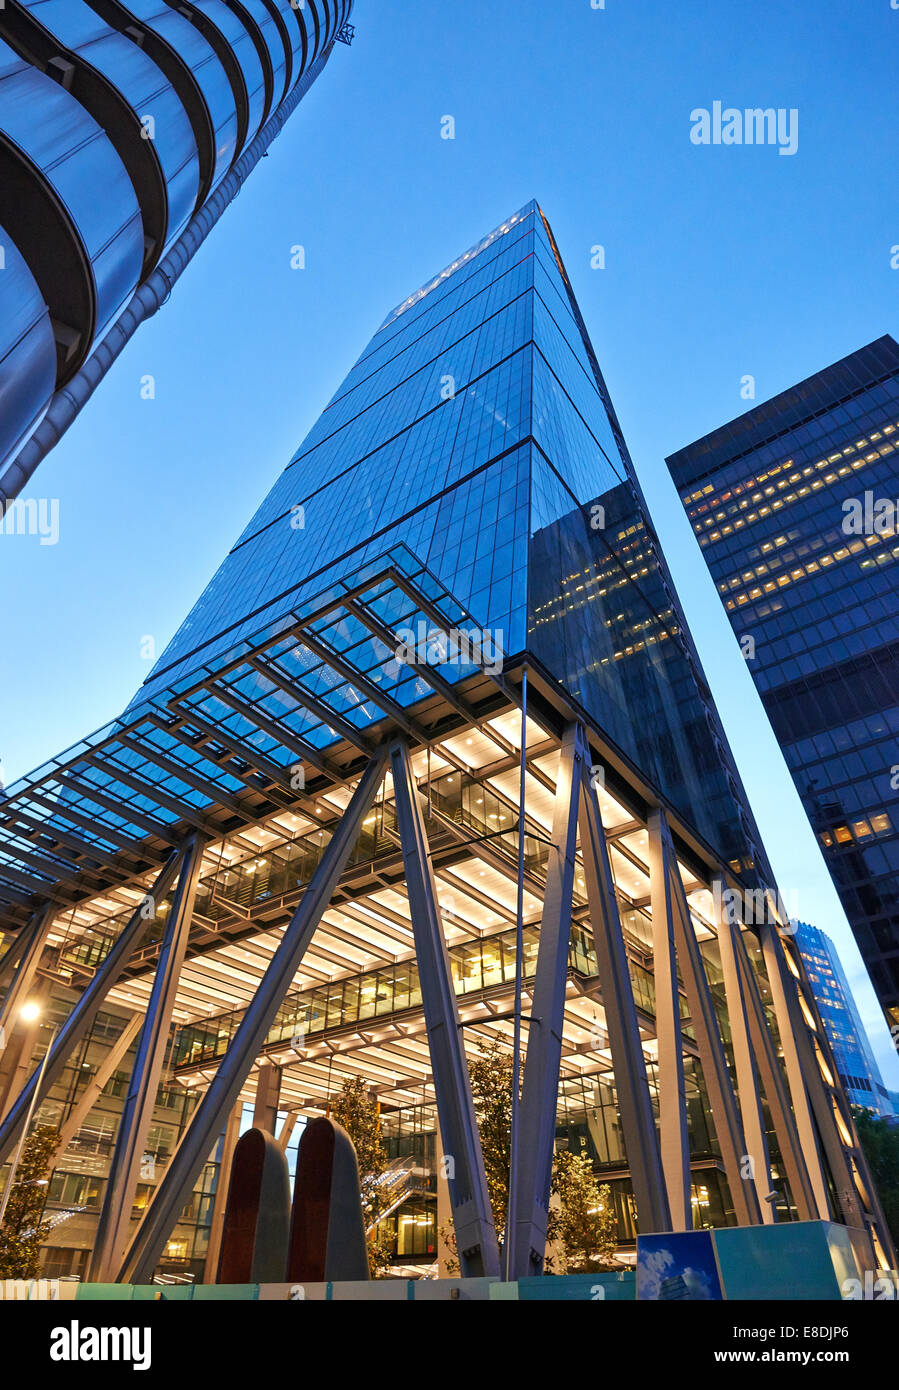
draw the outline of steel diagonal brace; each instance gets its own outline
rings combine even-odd
[[[761,1225],[762,1216],[755,1185],[744,1176],[747,1145],[733,1084],[726,1060],[718,1021],[686,895],[672,847],[670,851],[668,881],[674,907],[677,950],[692,1026],[694,1031],[715,1131],[722,1157],[731,1197],[739,1225]]]
[[[580,745],[583,749],[580,822],[582,854],[601,991],[614,1073],[618,1109],[640,1229],[643,1233],[671,1231],[672,1223],[664,1171],[650,1093],[628,959],[598,797],[589,773],[590,755],[583,731]]]
[[[90,1278],[105,1283],[116,1271],[126,1244],[140,1174],[141,1164],[152,1122],[167,1047],[173,1010],[193,917],[193,909],[206,840],[201,836],[193,836],[185,848],[176,892],[165,926],[165,931],[116,1140],[106,1186],[106,1192],[95,1239]]]
[[[577,725],[572,722],[564,731],[556,784],[550,852],[548,863],[522,1093],[518,1124],[518,1171],[515,1177],[516,1208],[509,1236],[511,1243],[509,1270],[512,1278],[541,1272],[544,1261],[554,1146],[572,911],[581,774],[584,758]]]
[[[449,1161],[447,1176],[460,1267],[464,1277],[500,1275],[499,1254],[463,1041],[421,803],[406,742],[397,739],[390,750],[397,815],[410,908],[441,1137]]]
[[[150,891],[118,936],[108,955],[57,1035],[42,1069],[36,1070],[25,1084],[0,1126],[0,1164],[8,1157],[16,1143],[20,1129],[28,1114],[33,1093],[37,1090],[36,1105],[45,1097],[62,1073],[72,1050],[86,1034],[103,1002],[124,971],[130,957],[153,917],[153,910],[162,903],[170,890],[181,861],[181,854],[177,851],[169,858]]]
[[[384,747],[373,755],[292,917],[211,1084],[202,1099],[135,1236],[118,1275],[119,1282],[147,1282],[157,1263],[167,1240],[247,1078],[326,909],[359,836],[364,818],[374,801],[385,772],[387,753]]]
[[[690,1149],[688,1128],[674,911],[670,889],[670,838],[662,832],[667,826],[664,812],[660,807],[648,816],[649,857],[654,978],[656,1005],[656,1029],[658,1053],[659,1125],[660,1144],[673,1228],[680,1231],[692,1230]]]

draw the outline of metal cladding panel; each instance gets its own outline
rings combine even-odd
[[[199,185],[199,170],[196,143],[189,119],[177,94],[160,69],[138,45],[106,24],[83,0],[21,0],[31,15],[73,55],[105,77],[132,109],[135,124],[129,131],[106,129],[112,140],[118,145],[124,138],[138,143],[135,152],[156,161],[165,186],[168,207],[164,241],[166,246],[180,233],[194,209]],[[152,139],[141,138],[140,125],[147,116],[153,119]],[[104,124],[99,112],[93,111],[96,120]]]
[[[237,154],[238,119],[235,97],[224,69],[212,46],[184,16],[171,9],[160,0],[123,0],[120,7],[169,44],[192,74],[199,88],[213,127],[215,146],[215,165],[211,179],[211,188],[215,187],[228,172]]]
[[[265,110],[265,81],[261,61],[249,32],[238,16],[221,0],[191,0],[194,9],[203,14],[210,23],[214,25],[230,48],[239,67],[245,89],[245,97],[247,104],[247,128],[242,148],[252,141],[261,126]]]
[[[92,270],[96,305],[93,337],[102,332],[138,285],[144,254],[142,218],[134,191],[123,164],[103,130],[74,98],[57,83],[19,59],[9,46],[0,41],[0,129],[11,146],[33,167],[66,210]],[[32,264],[39,284],[42,278],[39,261]],[[95,195],[98,188],[105,190],[102,200]],[[75,325],[84,331],[88,325]]]
[[[279,14],[291,55],[291,68],[289,86],[293,87],[305,71],[303,37],[301,26],[297,21],[297,11],[292,8],[291,0],[264,0],[268,7]]]
[[[0,456],[15,449],[43,413],[53,392],[56,378],[56,349],[47,307],[27,264],[0,227],[0,379]]]
[[[305,0],[305,4],[297,11],[297,16],[307,35],[308,53],[308,62],[314,61],[323,49],[324,17],[324,0]]]
[[[272,93],[266,114],[266,119],[280,103],[286,94],[287,86],[287,59],[281,31],[264,0],[240,0],[239,10],[247,23],[255,28],[261,41],[267,50],[272,72]]]

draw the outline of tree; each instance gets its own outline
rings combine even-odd
[[[40,1245],[51,1228],[49,1223],[41,1222],[46,1196],[48,1171],[59,1140],[58,1128],[43,1124],[34,1129],[25,1142],[13,1182],[0,1235],[0,1278],[29,1279],[38,1277]]]
[[[609,1185],[599,1183],[593,1171],[592,1160],[585,1154],[576,1154],[570,1151],[561,1151],[555,1155],[551,1190],[559,1198],[559,1208],[554,1235],[564,1251],[567,1272],[594,1272],[615,1266],[614,1255],[617,1243],[617,1221]]]
[[[899,1127],[890,1124],[867,1109],[853,1107],[853,1116],[858,1136],[868,1164],[894,1244],[899,1246]]]
[[[489,1044],[479,1043],[479,1054],[469,1059],[469,1071],[476,1118],[483,1152],[489,1200],[499,1243],[503,1244],[508,1203],[511,1149],[512,1096],[513,1092],[513,1057],[507,1048],[495,1037]]]
[[[386,1272],[391,1262],[392,1243],[387,1232],[379,1232],[377,1223],[389,1203],[381,1180],[389,1161],[383,1141],[378,1104],[362,1079],[347,1078],[331,1107],[331,1117],[346,1130],[355,1148],[360,1180],[363,1215],[367,1232],[370,1268],[375,1277]]]
[[[547,1246],[561,1240],[567,1263],[595,1270],[611,1266],[617,1239],[617,1224],[609,1187],[597,1184],[589,1157],[563,1151],[554,1156],[552,1190],[559,1200],[549,1208],[547,1227]],[[479,1043],[479,1053],[468,1061],[474,1107],[483,1154],[490,1205],[500,1247],[504,1240],[509,1191],[513,1081],[513,1057],[501,1040],[495,1037],[489,1044]],[[451,1226],[441,1229],[441,1234],[454,1253],[455,1241]],[[452,1259],[447,1266],[450,1272],[458,1271],[458,1260]],[[547,1273],[556,1273],[549,1257],[544,1266]]]

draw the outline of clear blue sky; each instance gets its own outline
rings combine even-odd
[[[0,746],[6,783],[119,713],[150,668],[140,655],[145,635],[164,645],[388,309],[529,198],[538,197],[553,226],[641,477],[783,891],[798,891],[801,915],[836,937],[889,1086],[899,1087],[899,1066],[826,871],[665,467],[664,456],[745,409],[739,381],[751,372],[760,401],[897,325],[898,272],[890,269],[890,246],[899,241],[894,124],[899,13],[885,0],[606,0],[605,10],[581,0],[356,0],[356,45],[335,50],[332,61],[152,323],[143,327],[81,418],[38,473],[33,495],[60,499],[60,543],[42,548],[35,537],[0,537],[3,640],[0,670]],[[791,158],[770,147],[697,147],[690,143],[690,112],[717,100],[736,107],[798,108],[800,148]],[[605,246],[606,270],[590,269],[590,247]],[[306,247],[306,270],[291,269],[291,247]],[[141,400],[141,378],[156,377],[156,400]],[[444,115],[456,118],[455,141],[439,138]]]

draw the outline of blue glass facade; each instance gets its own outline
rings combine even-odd
[[[899,505],[899,346],[887,335],[670,457],[668,464],[788,764],[888,1019],[899,1024],[899,600]],[[874,516],[878,501],[888,505]]]
[[[719,852],[749,873],[761,858],[754,828],[609,399],[549,226],[536,203],[530,203],[390,313],[273,487],[131,705],[133,710],[226,656],[233,648],[400,544],[437,577],[510,659],[526,650],[574,695],[620,748]],[[379,670],[377,677],[406,703],[421,696],[417,681]],[[261,676],[242,695],[287,703]]]
[[[798,923],[795,939],[807,967],[808,978],[838,1066],[841,1081],[851,1103],[874,1110],[880,1116],[893,1116],[894,1108],[875,1060],[834,942],[820,929],[805,923]]]
[[[204,846],[172,1012],[168,1067],[197,1095],[218,1063],[242,1086],[263,1056],[278,1068],[283,1108],[301,1116],[330,1109],[340,1078],[355,1076],[376,1092],[391,1143],[414,1125],[436,1156],[433,1104],[443,1104],[424,1017],[429,982],[396,786],[347,827],[346,802],[361,776],[373,791],[384,739],[408,738],[418,788],[427,792],[427,840],[460,1023],[506,1047],[519,959],[529,1016],[553,902],[554,819],[563,803],[553,755],[581,713],[591,752],[609,763],[610,785],[597,795],[620,920],[589,893],[586,843],[573,853],[573,917],[569,950],[557,961],[563,1058],[556,1103],[556,1144],[587,1156],[609,1181],[622,1242],[644,1225],[637,1173],[645,1161],[629,1137],[623,1088],[639,1086],[663,1122],[663,1086],[684,1110],[683,1222],[701,1228],[752,1217],[736,1162],[746,1142],[723,1143],[716,1095],[751,1094],[729,1020],[735,999],[715,932],[715,886],[726,858],[745,876],[770,881],[749,812],[616,418],[548,223],[531,202],[396,308],[382,324],[241,535],[124,715],[6,791],[0,869],[3,932],[48,930],[55,1009],[66,1018],[86,977],[132,1022],[149,1016],[177,912],[161,904],[149,926],[133,896],[162,899],[154,881],[176,846]],[[147,1219],[162,1211],[173,1237],[161,1255],[168,1271],[186,1277],[215,1277],[211,1203],[217,1157],[186,1178],[171,1158],[191,1108],[180,1088],[164,1087],[146,1141],[161,1170]],[[101,1202],[132,1201],[117,1175],[116,1105],[105,1105],[89,1161],[70,1153],[52,1200],[84,1206],[87,1215],[58,1239],[49,1267],[83,1270]],[[784,1103],[762,1114],[779,1219],[827,1208],[822,1167],[820,1208],[785,1158],[794,1142]],[[795,1106],[806,1104],[818,1074],[801,1066],[761,948],[747,932],[744,987],[756,971],[760,1008],[774,1009]],[[656,997],[654,907],[678,875],[688,899],[671,895],[687,947],[675,1000],[673,973]],[[434,1239],[409,1237],[413,1228],[434,1230],[433,1169],[396,1222],[396,1259],[435,1256]],[[46,1114],[65,1117],[119,1019],[112,1016],[63,1077],[61,1048]],[[421,619],[425,630],[472,627],[481,654],[404,657],[400,634]],[[281,977],[283,927],[316,898],[323,864],[334,880],[300,953]],[[621,936],[621,979],[608,981],[590,940],[599,915]],[[839,1097],[822,1053],[817,1109],[799,1114],[827,1138]],[[194,1115],[197,1163],[209,1154],[224,1112],[201,1121],[210,1091]],[[676,812],[670,876],[653,812],[660,799]],[[629,1061],[612,1026],[630,1007],[636,1009]],[[826,1152],[837,1182],[850,1183],[841,1137]],[[519,661],[529,676],[524,740],[518,702]],[[661,1028],[664,1002],[683,1029]],[[811,1001],[798,974],[796,1004]],[[670,1066],[682,1054],[683,1081]]]

